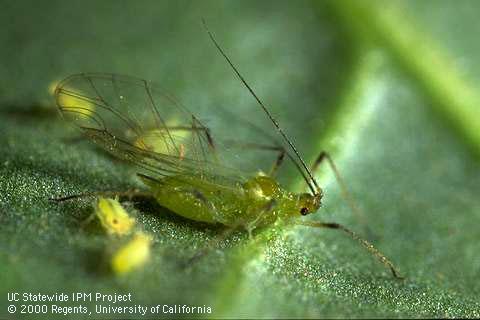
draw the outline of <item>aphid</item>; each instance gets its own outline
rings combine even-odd
[[[150,236],[140,232],[134,235],[133,239],[120,248],[112,255],[111,262],[111,267],[113,272],[118,275],[122,275],[130,272],[141,267],[149,260],[150,256],[150,252],[151,240]]]
[[[234,162],[224,161],[229,149],[220,144],[213,135],[210,127],[180,104],[170,95],[152,86],[145,80],[112,74],[86,73],[71,76],[62,81],[55,90],[57,104],[63,117],[77,125],[84,135],[117,157],[135,164],[142,172],[138,174],[158,203],[179,215],[192,220],[215,224],[221,224],[231,229],[242,227],[250,233],[257,228],[271,225],[279,219],[292,224],[342,230],[362,245],[391,271],[394,277],[400,278],[393,264],[371,244],[340,224],[300,220],[304,216],[315,212],[320,208],[323,193],[312,173],[318,165],[326,161],[333,170],[342,190],[346,190],[333,162],[327,153],[321,152],[310,170],[292,142],[219,45],[213,35],[204,24],[210,39],[272,124],[281,142],[270,146],[253,143],[247,144],[253,148],[275,151],[278,155],[269,174],[252,174],[235,167]],[[292,162],[307,184],[310,193],[295,194],[284,189],[275,179],[275,175],[285,158]],[[145,143],[145,137],[155,132],[155,148],[149,142]],[[168,124],[167,115],[173,119],[179,119],[180,123],[173,126]],[[83,105],[93,105],[90,114],[85,113]],[[57,199],[62,201],[76,196]]]
[[[99,198],[96,203],[95,210],[95,214],[98,218],[104,230],[109,234],[122,236],[130,233],[135,225],[135,219],[129,216],[125,209],[122,206],[117,199],[111,199],[100,197]]]

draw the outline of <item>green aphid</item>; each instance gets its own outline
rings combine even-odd
[[[269,174],[257,173],[251,174],[229,166],[230,162],[224,160],[223,153],[229,150],[215,139],[210,128],[184,107],[171,95],[151,85],[145,80],[113,74],[85,73],[71,76],[60,82],[55,91],[57,105],[64,118],[76,124],[85,136],[113,155],[136,165],[141,171],[139,175],[149,189],[149,194],[162,206],[181,216],[191,220],[223,225],[230,229],[243,228],[251,234],[256,228],[268,226],[280,219],[288,223],[307,226],[337,229],[344,231],[361,244],[389,268],[395,277],[400,278],[393,264],[368,242],[342,225],[312,221],[302,221],[301,217],[320,209],[323,192],[311,172],[324,160],[331,166],[344,192],[345,188],[333,162],[327,153],[321,152],[313,167],[309,169],[291,141],[218,44],[212,34],[206,29],[215,46],[254,98],[275,129],[280,141],[271,146],[248,144],[254,148],[275,151],[278,155]],[[285,158],[291,161],[305,180],[310,192],[297,194],[285,190],[276,181],[275,174]],[[85,101],[77,105],[69,105],[68,101]],[[93,105],[96,107],[83,111],[83,105]],[[149,143],[139,143],[148,134]],[[57,200],[71,199],[77,196],[69,196]],[[157,148],[148,148],[154,144]],[[173,118],[175,125],[171,125]]]

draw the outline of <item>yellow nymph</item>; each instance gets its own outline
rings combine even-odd
[[[116,235],[120,235],[118,236],[129,234],[132,230],[136,222],[134,218],[130,217],[125,209],[121,205],[118,200],[105,198],[100,197],[96,203],[95,214],[98,218],[101,224],[105,231],[109,234]]]
[[[151,240],[150,236],[140,232],[135,235],[132,240],[131,240],[117,251],[112,257],[111,262],[111,267],[113,272],[118,275],[122,275],[130,272],[141,267],[149,260],[150,256],[150,250]]]

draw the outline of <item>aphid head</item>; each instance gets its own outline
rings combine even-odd
[[[297,205],[298,211],[300,214],[304,216],[315,212],[320,208],[321,204],[321,200],[323,195],[321,191],[313,195],[308,193],[303,193],[298,195],[297,201]]]

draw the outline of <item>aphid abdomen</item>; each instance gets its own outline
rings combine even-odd
[[[181,177],[167,177],[157,183],[149,180],[144,180],[147,185],[151,187],[153,195],[160,205],[185,218],[192,220],[215,224],[218,223],[230,226],[234,224],[242,214],[245,207],[242,197],[235,189],[230,190],[210,184],[204,182],[195,177]]]
[[[210,223],[218,223],[214,212],[215,208],[210,204],[208,202],[206,196],[196,189],[187,190],[169,186],[167,187],[162,187],[154,191],[154,197],[160,205],[179,215],[191,220],[200,221]]]

